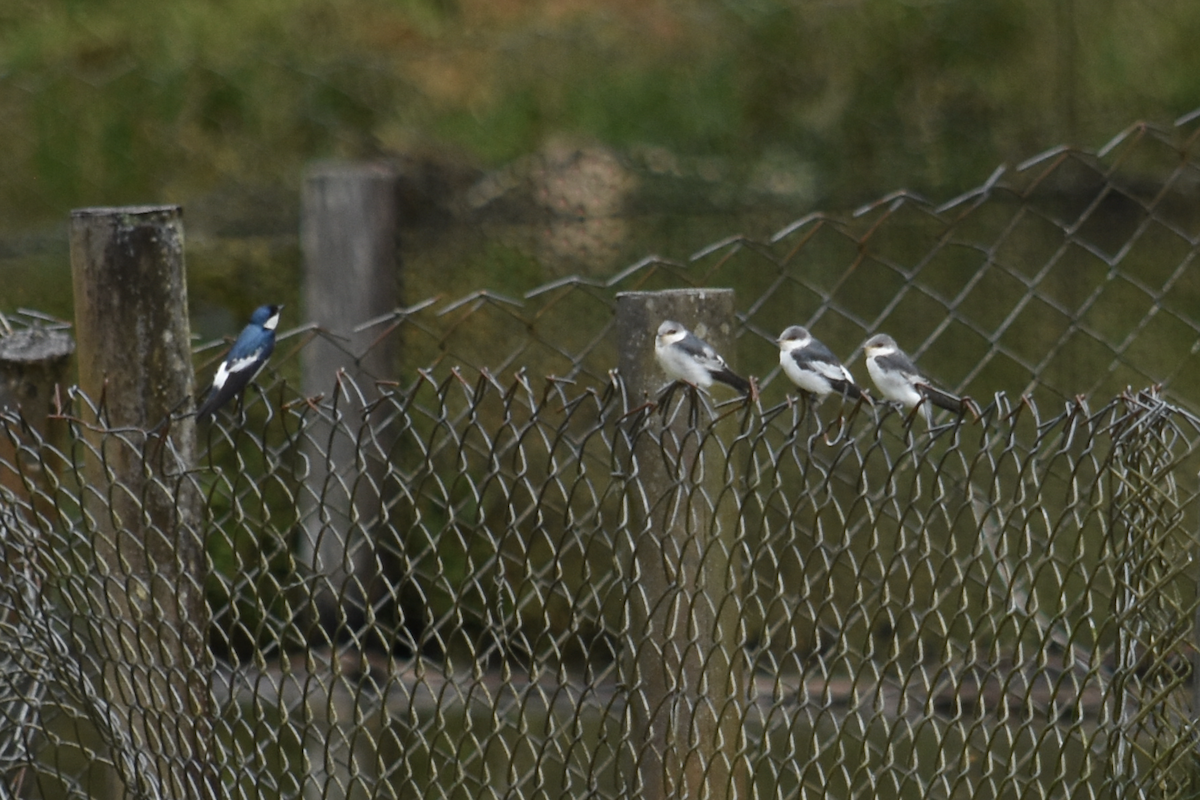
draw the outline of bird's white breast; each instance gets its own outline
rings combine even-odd
[[[708,369],[699,361],[681,349],[671,344],[661,345],[656,343],[655,354],[660,365],[666,374],[671,378],[685,381],[706,389],[712,385],[713,379]]]
[[[806,362],[803,366],[797,363],[792,353],[780,351],[780,362],[783,369],[791,381],[801,389],[822,396],[831,393],[832,387],[823,370],[817,371],[817,367],[822,365]]]
[[[879,367],[875,358],[868,357],[867,362],[867,367],[873,381],[881,393],[886,399],[900,403],[909,408],[916,406],[922,399],[921,395],[913,384],[910,376],[904,373],[883,369]]]

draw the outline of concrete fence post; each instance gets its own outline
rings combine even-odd
[[[746,796],[746,767],[742,762],[745,668],[738,628],[740,572],[735,550],[738,525],[735,493],[730,492],[727,453],[733,437],[732,420],[715,425],[706,413],[690,414],[691,394],[677,391],[666,416],[657,411],[643,416],[632,436],[630,475],[636,487],[629,493],[632,539],[627,545],[627,629],[622,663],[623,683],[629,693],[630,736],[623,768],[630,795],[647,798],[708,798],[726,800]],[[735,367],[733,290],[696,290],[619,293],[616,303],[621,374],[632,406],[653,398],[668,381],[654,359],[654,336],[662,320],[675,319],[715,346]],[[725,399],[722,387],[713,387],[718,399]]]
[[[335,339],[316,338],[303,352],[303,391],[308,395],[323,395],[338,412],[313,420],[307,440],[309,471],[299,558],[323,579],[315,601],[326,635],[361,625],[379,561],[373,557],[370,523],[379,517],[382,461],[364,463],[357,439],[366,422],[363,407],[375,397],[374,381],[396,376],[396,347],[391,339],[376,343],[377,330],[355,333],[359,324],[393,310],[397,307],[396,210],[397,172],[387,164],[331,163],[314,166],[308,173],[303,188],[302,234],[306,318],[331,333]],[[351,381],[339,382],[339,372]]]
[[[388,467],[387,430],[365,408],[379,395],[374,382],[397,375],[397,346],[395,336],[377,342],[378,328],[357,333],[354,328],[397,308],[399,276],[396,245],[398,172],[390,165],[374,163],[326,163],[310,168],[304,183],[302,209],[305,316],[333,335],[313,340],[303,351],[303,390],[307,396],[324,395],[323,412],[308,424],[305,446],[309,471],[301,504],[303,519],[298,556],[316,578],[311,601],[318,626],[309,634],[313,645],[362,647],[389,644],[372,641],[370,605],[383,591],[377,528],[384,523],[381,494]],[[353,736],[353,715],[330,715],[324,720],[330,731],[312,728],[304,741],[315,769],[305,784],[305,797],[352,797],[353,776],[369,775],[376,758],[362,737]]]
[[[72,212],[70,232],[80,389],[97,407],[81,410],[85,424],[82,550],[95,560],[92,567],[64,578],[86,584],[81,600],[88,624],[81,628],[85,672],[93,672],[104,708],[100,710],[120,780],[136,795],[170,798],[215,798],[218,785],[213,757],[212,722],[208,685],[212,668],[205,597],[206,559],[201,524],[201,499],[190,473],[196,458],[196,429],[190,417],[168,421],[170,414],[194,395],[181,208],[171,206],[80,209]]]

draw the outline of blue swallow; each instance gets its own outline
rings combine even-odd
[[[246,387],[259,373],[267,362],[274,348],[277,327],[283,305],[263,305],[255,310],[248,325],[242,330],[223,363],[217,369],[209,394],[197,411],[197,419],[201,421],[209,417]]]

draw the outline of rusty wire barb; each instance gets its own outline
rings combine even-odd
[[[189,480],[203,495],[210,556],[212,751],[230,796],[559,796],[688,795],[716,774],[739,795],[840,797],[863,792],[942,797],[1045,796],[1100,797],[1162,789],[1181,797],[1192,780],[1197,420],[1152,389],[1046,415],[1033,402],[997,395],[978,420],[959,419],[929,431],[920,416],[792,402],[761,410],[749,403],[719,412],[696,390],[677,391],[668,405],[631,412],[619,375],[599,387],[452,373],[401,386],[361,386],[343,374],[340,391],[371,398],[367,414],[345,415],[335,392],[314,405],[258,398],[237,429],[213,428],[202,463],[142,496],[145,503]],[[108,652],[89,554],[110,527],[86,513],[88,495],[123,491],[84,483],[82,462],[154,442],[114,430],[96,448],[76,425],[56,447],[10,416],[2,421],[16,454],[4,467],[6,573],[0,588],[0,754],[5,790],[14,796],[52,779],[69,794],[99,792],[114,775],[144,798],[168,794],[155,780],[169,745],[125,740],[105,686],[114,658],[135,668],[152,627],[123,630],[129,648]],[[312,458],[330,458],[340,437],[352,455],[313,484]],[[337,539],[342,558],[323,561],[320,540]],[[149,730],[168,730],[177,720],[147,720]],[[144,685],[172,687],[166,674]]]

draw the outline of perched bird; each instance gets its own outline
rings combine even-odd
[[[869,339],[864,345],[867,367],[873,381],[883,397],[910,409],[925,401],[923,408],[927,421],[933,419],[930,404],[959,413],[963,413],[964,407],[962,399],[933,387],[891,337],[885,334],[877,334]]]
[[[751,387],[749,382],[731,371],[726,362],[713,347],[690,332],[680,323],[668,320],[663,322],[658,329],[655,342],[655,353],[658,363],[670,378],[690,383],[706,390],[716,381],[724,383],[743,393],[749,392]]]
[[[202,421],[214,413],[227,402],[239,393],[255,378],[265,365],[275,346],[275,331],[280,319],[281,305],[263,305],[255,310],[248,325],[242,330],[223,363],[218,367],[208,396],[197,410],[197,419]]]
[[[782,369],[791,381],[801,389],[822,398],[834,392],[855,399],[863,398],[863,392],[855,383],[851,373],[822,342],[814,338],[808,330],[801,326],[790,326],[784,330],[777,341],[780,349],[779,358]]]

